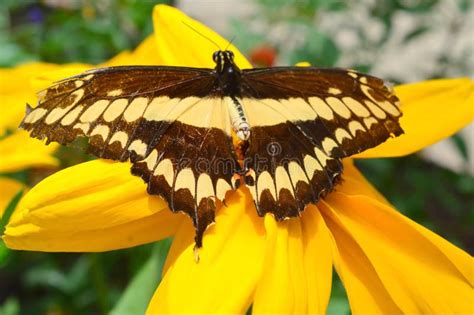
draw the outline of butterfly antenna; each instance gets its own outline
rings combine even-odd
[[[232,44],[236,37],[236,35],[234,35],[230,41],[228,43],[225,49],[226,51],[228,49],[231,44]]]
[[[194,31],[198,34],[205,38],[215,45],[219,50],[222,50],[218,44],[214,41],[197,30],[190,25],[183,21],[182,22],[182,23]]]

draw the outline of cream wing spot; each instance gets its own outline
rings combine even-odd
[[[391,115],[394,116],[399,116],[400,114],[399,110],[392,104],[390,102],[386,101],[382,102],[379,102],[377,103],[380,107]]]
[[[306,155],[304,158],[304,166],[307,177],[311,179],[313,177],[314,173],[316,170],[321,171],[322,169],[320,165],[317,160],[313,157],[309,155]]]
[[[307,183],[307,178],[303,170],[299,164],[293,161],[291,162],[290,162],[288,166],[288,170],[290,175],[290,177],[294,185],[296,186],[297,183],[301,181]]]
[[[362,84],[361,89],[368,98],[384,110],[393,116],[399,116],[400,112],[394,105],[387,101],[386,100],[382,101],[378,101],[372,96],[370,92],[370,88],[367,86],[363,86]]]
[[[333,97],[327,97],[326,100],[327,104],[340,116],[347,119],[350,118],[351,114],[351,113],[347,107],[346,107],[342,101],[337,98]]]
[[[82,78],[82,79],[87,81],[93,78],[95,76],[92,74],[90,74],[86,76]]]
[[[76,88],[77,88],[81,87],[84,83],[84,82],[80,80],[76,80],[74,83]]]
[[[322,144],[323,150],[329,155],[334,148],[338,147],[338,144],[331,138],[327,137],[323,140]]]
[[[250,98],[246,98],[244,97],[241,104],[246,118],[251,126],[265,126],[274,125],[280,123],[284,117],[281,111],[283,110],[283,113],[287,112],[288,110],[279,100],[275,100],[265,99],[261,100]],[[239,113],[236,108],[232,113],[231,117],[233,125],[243,122]]]
[[[74,107],[75,104],[72,104],[64,108],[55,108],[52,110],[50,112],[46,117],[45,122],[47,124],[52,124],[59,120],[60,119],[69,112],[70,109]]]
[[[134,99],[133,100],[127,108],[124,113],[124,118],[127,122],[131,122],[135,121],[142,116],[148,103],[148,99],[144,97],[138,97]]]
[[[375,118],[371,117],[364,119],[364,123],[368,130],[369,129],[370,129],[372,125],[377,124],[377,120]]]
[[[121,89],[118,89],[110,91],[107,93],[107,96],[115,97],[116,96],[120,96],[123,92],[123,90]]]
[[[24,119],[25,123],[34,123],[39,120],[48,112],[46,109],[40,108],[36,108]]]
[[[163,176],[169,185],[171,187],[173,183],[174,175],[174,170],[173,165],[170,159],[163,159],[157,166],[155,169],[154,174],[156,176]],[[154,164],[157,162],[153,162],[153,166],[154,168]],[[158,151],[154,150],[156,154],[156,152]],[[156,161],[156,157],[154,160]]]
[[[109,105],[110,101],[106,100],[99,100],[86,109],[84,113],[81,115],[80,120],[82,122],[92,122],[96,120],[97,120],[107,107]]]
[[[367,77],[362,77],[358,79],[360,80],[359,81],[364,84],[367,84],[368,82]]]
[[[318,148],[316,147],[315,146],[314,151],[318,160],[322,167],[325,167],[327,165],[327,161],[331,159],[322,151]]]
[[[269,191],[272,196],[274,200],[277,200],[277,196],[275,190],[274,182],[272,177],[268,171],[264,171],[259,175],[257,185],[258,196],[261,196],[264,190],[269,190]]]
[[[370,101],[365,101],[365,103],[368,107],[370,110],[375,116],[376,117],[380,119],[385,119],[386,117],[386,115],[384,111],[377,106],[377,105]]]
[[[165,104],[170,103],[173,105],[178,103],[179,99],[176,98],[171,100],[169,97],[165,96],[159,96],[161,97],[157,97],[153,98],[143,115],[144,118],[149,121],[159,121],[164,119],[164,114],[167,112],[163,109],[165,108]]]
[[[103,116],[104,120],[108,122],[111,122],[118,118],[123,112],[128,104],[128,100],[123,98],[122,99],[118,99],[112,102],[104,113]]]
[[[287,99],[279,99],[280,106],[282,106],[287,113],[287,117],[293,117],[297,121],[300,117],[304,117],[308,120],[317,118],[317,113],[303,98],[294,97]],[[270,99],[266,99],[265,102],[276,102]],[[279,110],[282,112],[284,110]]]
[[[90,124],[88,123],[76,123],[73,127],[73,129],[78,129],[83,130],[81,131],[85,134],[83,135],[87,135],[87,132],[88,134],[90,128]]]
[[[327,120],[332,120],[334,117],[333,111],[331,109],[321,98],[317,97],[309,97],[308,100],[310,104],[316,112],[318,115]]]
[[[360,102],[351,97],[344,97],[342,100],[351,111],[355,114],[360,117],[366,117],[370,116],[370,113],[367,108],[363,106]]]
[[[195,181],[196,181],[192,170],[190,168],[186,168],[182,170],[177,174],[175,183],[174,187],[174,191],[178,191],[180,189],[185,189],[189,190],[189,191],[194,198],[195,196],[195,189],[196,185]]]
[[[223,100],[218,97],[207,97],[200,99],[196,97],[188,97],[183,99],[176,105],[176,109],[172,111],[168,114],[169,119],[179,119],[180,122],[190,125],[203,128],[214,128],[212,127],[220,128],[225,115],[223,112]],[[220,117],[218,113],[223,114]]]
[[[355,79],[359,76],[354,72],[350,71],[349,70],[348,75]]]
[[[128,149],[129,151],[133,151],[139,155],[144,156],[146,152],[147,148],[147,145],[142,141],[138,139],[136,140],[135,140],[129,145]]]
[[[111,138],[109,142],[109,144],[111,144],[115,142],[119,142],[123,149],[126,145],[128,140],[128,134],[122,131],[117,131],[119,132],[114,133]]]
[[[108,126],[106,125],[99,125],[95,127],[91,133],[91,136],[98,135],[102,137],[103,141],[105,141],[108,137],[110,130]]]
[[[143,160],[146,164],[148,169],[150,170],[154,170],[157,162],[158,157],[158,153],[156,149],[153,149],[147,157]],[[156,173],[156,170],[155,171]],[[171,187],[171,184],[170,185]]]
[[[338,142],[342,144],[343,140],[347,138],[348,139],[352,139],[351,135],[345,130],[341,128],[338,128],[335,132],[336,139]]]
[[[343,92],[339,89],[334,87],[331,87],[328,89],[328,93],[334,95],[338,95],[342,93]]]
[[[221,178],[220,177],[217,181],[216,188],[215,187],[216,193],[216,197],[221,201],[225,199],[226,192],[232,189],[232,188],[228,182]],[[251,191],[253,191],[252,187],[248,189]]]
[[[64,117],[61,121],[61,125],[66,126],[71,125],[77,119],[79,115],[82,111],[83,110],[83,106],[78,106],[72,110],[67,114]]]
[[[348,125],[349,130],[351,134],[355,137],[357,132],[359,130],[363,132],[365,131],[364,127],[357,121],[351,121]]]
[[[210,197],[215,195],[213,184],[211,179],[209,175],[205,173],[201,173],[197,181],[197,187],[196,200],[198,205],[200,201],[200,200],[204,198]]]
[[[294,194],[290,178],[287,172],[284,168],[283,166],[278,166],[275,171],[275,179],[276,189],[279,197],[279,195],[281,191],[281,189],[286,189],[291,192],[292,196]]]

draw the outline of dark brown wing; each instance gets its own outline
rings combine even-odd
[[[392,136],[398,136],[403,132],[398,122],[401,113],[398,108],[398,99],[381,79],[348,70],[288,67],[244,70],[242,76],[242,90],[241,101],[252,129],[245,165],[249,171],[246,180],[252,191],[260,214],[272,212],[280,219],[298,215],[308,202],[315,202],[324,194],[331,191],[342,170],[341,158],[349,156],[380,144]]]
[[[215,95],[216,79],[211,69],[163,67],[114,67],[90,71],[64,80],[42,92],[38,106],[27,114],[20,126],[31,132],[31,136],[67,144],[80,136],[89,137],[89,150],[98,157],[123,161],[130,159],[133,163],[132,173],[145,179],[150,193],[164,196],[173,211],[183,211],[192,218],[197,231],[196,242],[200,247],[204,230],[214,219],[215,199],[223,200],[227,191],[233,188],[232,175],[239,170],[232,146],[231,129],[226,106],[222,101],[222,97]],[[200,159],[210,164],[194,163]],[[227,163],[224,169],[219,163]]]

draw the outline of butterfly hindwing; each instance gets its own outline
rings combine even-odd
[[[161,195],[168,203],[172,211],[182,211],[191,217],[196,228],[196,246],[201,247],[203,234],[208,225],[214,221],[217,200],[224,201],[226,192],[236,187],[234,174],[241,172],[231,141],[230,134],[223,132],[223,128],[229,124],[225,105],[219,97],[204,98],[201,102],[207,103],[215,109],[211,111],[204,105],[197,104],[169,126],[151,152],[146,158],[136,162],[132,168],[132,173],[141,177],[148,185],[148,193]],[[181,122],[184,115],[193,115],[195,124],[206,125],[207,127],[190,126]],[[202,111],[198,110],[202,106]]]
[[[342,170],[341,158],[355,154],[384,142],[391,136],[398,136],[403,132],[398,123],[401,114],[398,108],[398,99],[380,79],[350,71],[337,69],[328,69],[285,67],[275,68],[243,70],[242,93],[240,101],[243,105],[252,131],[246,158],[246,167],[249,171],[246,181],[252,190],[259,213],[274,212],[276,217],[280,219],[297,215],[308,202],[316,202],[321,196],[330,191],[338,180]]]

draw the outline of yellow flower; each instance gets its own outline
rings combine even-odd
[[[31,190],[22,200],[2,237],[9,248],[42,251],[96,252],[124,248],[159,240],[171,236],[175,237],[163,271],[163,278],[148,307],[148,314],[228,314],[245,313],[252,304],[253,314],[324,314],[329,300],[332,271],[335,267],[346,288],[352,312],[356,314],[472,314],[474,310],[472,301],[473,287],[473,260],[469,255],[440,237],[400,214],[369,184],[353,165],[352,159],[346,159],[342,184],[324,200],[307,208],[301,218],[278,222],[268,215],[263,219],[257,216],[251,196],[244,186],[230,196],[227,206],[218,210],[215,224],[206,231],[199,263],[195,263],[193,255],[194,231],[190,220],[182,214],[172,214],[162,199],[146,194],[146,185],[138,178],[131,176],[129,163],[115,163],[99,160],[84,163],[61,171],[47,178]],[[395,87],[402,103],[404,115],[400,123],[407,134],[357,156],[362,157],[400,156],[414,152],[451,134],[473,120],[472,103],[474,96],[474,84],[469,78],[432,81]],[[119,55],[114,62],[127,64],[139,59],[141,63],[211,67],[214,45],[184,25],[190,25],[222,47],[228,42],[206,27],[173,8],[160,5],[154,11],[155,35],[146,40],[135,52]],[[233,46],[236,63],[242,68],[251,66]]]

